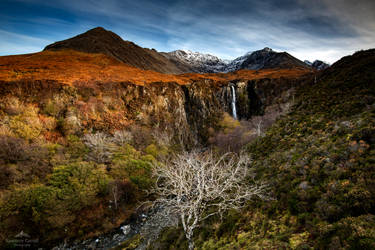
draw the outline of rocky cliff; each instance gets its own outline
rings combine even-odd
[[[217,129],[217,125],[224,111],[232,115],[231,103],[233,95],[229,87],[234,85],[237,97],[236,104],[239,119],[248,119],[255,115],[263,115],[267,107],[277,103],[286,103],[289,97],[282,96],[288,91],[292,89],[301,81],[293,78],[279,78],[273,79],[265,78],[256,80],[232,80],[218,84],[211,80],[198,80],[186,85],[180,85],[176,83],[152,83],[142,86],[127,82],[103,83],[99,82],[93,85],[77,85],[73,86],[53,81],[26,81],[0,82],[0,97],[5,104],[9,98],[16,98],[24,103],[30,103],[37,106],[42,114],[53,117],[61,123],[50,131],[61,135],[73,133],[80,137],[88,131],[105,131],[111,133],[117,130],[125,129],[132,125],[142,126],[167,132],[172,135],[175,140],[185,145],[193,145],[206,142],[208,138],[208,129]],[[72,117],[79,122],[73,124],[68,124]]]

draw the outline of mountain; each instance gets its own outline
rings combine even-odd
[[[319,70],[323,70],[329,67],[330,65],[320,60],[316,60],[313,62],[311,62],[307,60],[305,60],[304,63],[310,66],[314,69]]]
[[[269,48],[265,48],[254,52],[250,52],[229,62],[209,54],[204,54],[187,50],[178,50],[170,52],[159,52],[154,49],[143,48],[129,41],[125,41],[118,35],[101,27],[97,27],[74,37],[66,40],[56,42],[45,47],[44,51],[73,50],[89,53],[101,53],[112,57],[128,65],[145,70],[150,70],[162,73],[177,74],[192,72],[201,73],[215,73],[236,71],[242,69],[250,69],[254,70],[265,69],[289,69],[298,67],[301,68],[309,68],[306,64],[296,58],[285,52],[276,52]],[[321,64],[316,63],[316,67],[324,68],[326,64]]]
[[[232,72],[237,70],[241,68],[241,64],[254,52],[249,52],[244,55],[239,57],[231,61],[227,62],[227,64],[224,70],[224,72]]]
[[[329,67],[330,65],[324,62],[319,60],[315,60],[312,64],[311,66],[313,66],[311,67],[317,70],[323,70]]]
[[[305,63],[285,52],[276,52],[266,46],[264,49],[252,52],[249,52],[243,56],[237,58],[228,64],[224,71],[225,72],[229,72],[244,69],[258,70],[260,69],[291,68],[296,68],[294,67],[303,68],[309,68]]]
[[[172,62],[160,53],[153,49],[149,49],[143,48],[129,41],[125,41],[118,35],[101,27],[97,27],[75,37],[65,40],[56,42],[45,47],[45,50],[51,50],[53,51],[69,49],[89,53],[101,53],[112,57],[127,64],[141,69],[154,71],[164,73],[171,73],[175,74],[189,72],[191,71],[189,67],[178,62]]]
[[[202,73],[214,73],[223,72],[223,70],[227,65],[227,63],[215,56],[209,54],[205,54],[197,52],[193,52],[189,50],[177,50],[167,53],[163,53],[168,59],[175,61],[179,61],[189,66],[193,72]]]
[[[181,64],[188,65],[193,72],[208,73],[231,72],[243,69],[259,70],[260,69],[283,69],[300,68],[309,69],[310,67],[303,62],[285,52],[276,52],[267,47],[261,50],[250,52],[231,61],[224,61],[217,57],[212,55],[195,52],[180,50],[173,51],[168,53],[163,53],[166,57],[173,61],[178,62]],[[316,65],[323,67],[323,65],[318,64]]]
[[[312,62],[308,60],[304,60],[304,63],[310,66],[312,66],[313,63]]]

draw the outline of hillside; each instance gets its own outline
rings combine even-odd
[[[309,73],[309,70],[298,69],[284,70],[242,71],[225,74],[193,74],[169,75],[147,70],[142,70],[122,63],[108,56],[102,54],[86,53],[69,50],[61,51],[45,51],[38,53],[22,55],[0,57],[0,63],[2,66],[0,69],[0,80],[8,82],[23,80],[52,80],[67,84],[91,84],[97,82],[131,82],[137,84],[142,85],[154,82],[175,82],[182,85],[193,82],[193,80],[211,79],[217,82],[234,80],[239,79],[277,78],[282,77],[297,77]]]
[[[375,249],[375,169],[375,49],[358,52],[351,56],[345,57],[323,72],[316,81],[307,82],[296,89],[295,102],[290,112],[277,121],[264,135],[246,147],[247,152],[252,156],[257,180],[269,182],[273,200],[253,202],[240,212],[230,211],[222,222],[219,218],[213,219],[203,225],[196,234],[196,242],[198,249]],[[165,232],[159,241],[159,249],[172,245],[181,250],[188,246],[181,236],[181,231],[173,229]]]
[[[181,151],[215,144],[215,134],[239,122],[230,117],[233,97],[232,88],[238,95],[238,117],[245,118],[274,111],[282,114],[286,99],[301,80],[310,77],[310,70],[244,70],[223,74],[193,74],[169,75],[132,67],[104,54],[87,53],[71,50],[51,51],[47,50],[39,53],[0,57],[0,157],[0,241],[3,245],[10,236],[18,235],[21,230],[39,240],[39,246],[50,248],[65,240],[84,239],[108,233],[138,215],[138,204],[148,199],[145,191],[153,185],[151,174],[153,164]]]
[[[143,48],[133,43],[134,42],[125,41],[118,35],[101,27],[97,27],[75,37],[65,40],[56,42],[45,47],[44,50],[51,51],[64,50],[69,49],[89,53],[101,53],[112,57],[127,64],[144,70],[150,70],[163,73],[175,74],[188,72],[192,71],[187,66],[180,63],[172,62],[155,50]]]

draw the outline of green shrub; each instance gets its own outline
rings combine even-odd
[[[93,163],[83,162],[70,163],[72,164],[58,166],[54,168],[48,183],[58,190],[57,197],[67,202],[69,208],[75,210],[93,204],[96,196],[106,194],[109,180],[109,177],[106,172],[104,165],[97,165]]]
[[[154,144],[150,144],[150,145],[146,147],[144,151],[148,154],[153,156],[153,157],[158,159],[166,157],[168,154],[168,149],[164,146],[157,146]]]
[[[1,207],[1,216],[5,218],[11,215],[16,215],[22,218],[27,221],[31,220],[34,223],[38,223],[43,222],[46,218],[48,214],[48,210],[53,208],[54,204],[56,200],[57,189],[53,187],[42,185],[44,184],[33,184],[26,187],[17,188],[10,193],[5,199]]]
[[[24,111],[21,113],[17,115],[10,118],[9,122],[9,126],[13,133],[14,133],[20,137],[25,139],[28,140],[32,140],[37,138],[41,133],[43,129],[43,126],[38,116],[38,110],[35,106],[30,105],[26,107],[25,107]]]

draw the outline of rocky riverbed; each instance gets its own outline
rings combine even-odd
[[[53,248],[53,250],[70,250],[93,249],[110,249],[114,248],[118,246],[135,235],[140,233],[142,227],[146,222],[149,216],[150,215],[145,213],[141,213],[135,217],[137,218],[125,222],[119,227],[107,233],[100,236],[91,238],[84,240],[78,240],[71,242],[65,242]]]

